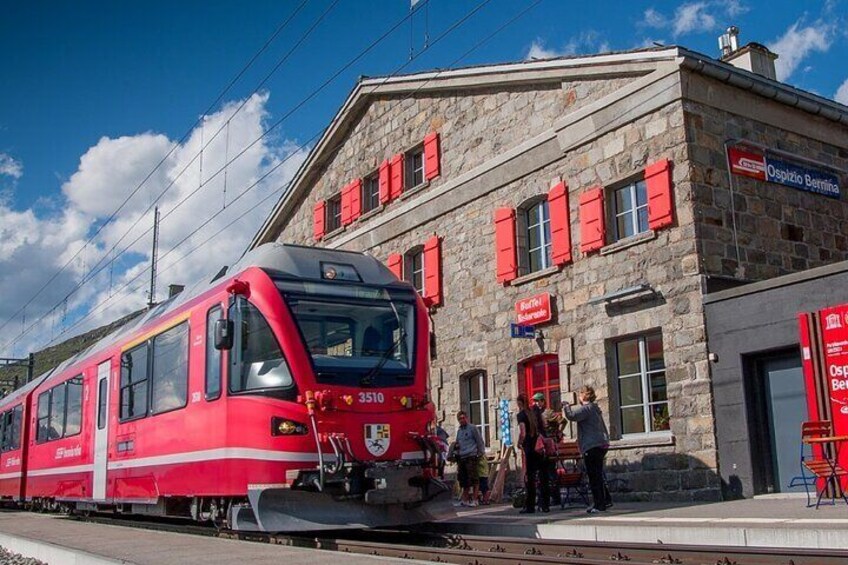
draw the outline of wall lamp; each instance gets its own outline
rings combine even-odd
[[[624,298],[641,294],[648,293],[655,294],[655,290],[647,283],[643,283],[638,285],[610,292],[595,298],[590,299],[587,304],[592,305],[600,303],[609,303]]]

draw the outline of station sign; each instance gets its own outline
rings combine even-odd
[[[552,319],[551,296],[549,293],[543,293],[519,300],[515,304],[516,324],[520,326],[531,326],[550,321]]]
[[[824,170],[794,163],[789,160],[781,159],[748,149],[744,149],[737,147],[728,147],[728,158],[732,173],[764,181],[782,185],[838,199],[841,194],[839,176],[831,172]]]

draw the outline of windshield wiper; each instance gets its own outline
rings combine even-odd
[[[359,384],[362,387],[368,387],[373,385],[373,377],[379,372],[394,353],[395,349],[405,340],[405,331],[401,326],[399,329],[399,335],[396,341],[394,341],[392,345],[383,355],[375,366],[366,374],[360,379]]]

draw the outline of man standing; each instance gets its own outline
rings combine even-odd
[[[469,424],[467,415],[464,411],[460,411],[456,414],[459,425],[456,436],[456,445],[455,449],[457,454],[458,478],[462,491],[461,506],[477,506],[479,486],[478,466],[479,458],[485,456],[485,446],[481,435],[476,426]]]

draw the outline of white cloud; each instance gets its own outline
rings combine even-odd
[[[844,105],[848,105],[848,79],[846,79],[840,86],[837,90],[834,96],[834,100]]]
[[[23,174],[23,167],[21,162],[4,153],[0,153],[0,175],[4,175],[9,176],[15,179],[19,179]]]
[[[81,157],[79,167],[63,185],[60,206],[48,212],[14,210],[9,201],[0,200],[0,282],[0,296],[20,296],[21,300],[0,302],[0,324],[6,322],[22,304],[72,258],[71,264],[54,279],[26,310],[25,319],[19,314],[0,331],[0,348],[16,337],[20,338],[13,348],[0,352],[0,356],[18,356],[40,348],[54,337],[58,340],[106,323],[145,305],[151,249],[152,202],[167,186],[172,185],[158,203],[163,220],[160,225],[158,299],[163,299],[168,284],[190,284],[237,260],[277,199],[273,195],[264,206],[258,204],[290,180],[306,155],[293,143],[267,135],[226,168],[226,201],[224,171],[212,178],[226,164],[266,131],[268,93],[251,96],[237,115],[229,120],[229,137],[225,128],[213,139],[215,132],[222,127],[242,101],[232,102],[203,120],[181,145],[155,132],[100,140]],[[91,245],[85,242],[173,147],[174,151]],[[117,244],[117,250],[130,249],[109,268],[110,249]],[[203,151],[203,175],[201,184],[200,159],[194,159],[201,147],[201,137],[208,145]],[[88,282],[65,302],[61,301],[84,277]],[[203,247],[198,247],[241,215],[245,215]],[[77,326],[72,324],[92,308],[96,310]],[[21,330],[43,316],[42,320],[21,337]],[[104,268],[94,277],[91,270],[99,261]],[[192,234],[206,220],[208,224]]]
[[[775,62],[777,79],[783,81],[789,79],[805,58],[814,52],[826,52],[831,46],[836,28],[834,24],[819,20],[808,26],[803,26],[801,19],[792,24],[781,37],[769,44],[768,48],[773,52],[777,53],[779,57]]]
[[[549,59],[561,56],[561,54],[555,50],[545,48],[543,40],[538,39],[533,41],[525,58],[525,60],[543,59]]]
[[[560,49],[555,49],[547,48],[542,39],[536,39],[531,45],[524,60],[541,59],[547,59],[582,54],[590,54],[608,52],[610,49],[610,45],[597,31],[591,30],[586,30],[570,38]]]
[[[693,33],[714,32],[718,27],[718,18],[733,18],[748,11],[748,7],[739,0],[715,1],[700,1],[683,3],[677,7],[672,15],[667,15],[653,8],[646,9],[640,24],[644,27],[659,29],[669,29],[675,38],[681,36]]]

